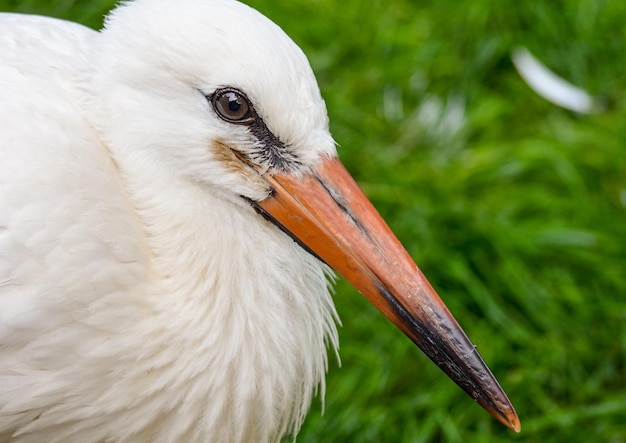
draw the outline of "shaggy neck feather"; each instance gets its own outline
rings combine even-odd
[[[163,397],[159,420],[138,432],[167,432],[175,439],[203,439],[225,441],[274,441],[285,433],[297,431],[310,404],[313,391],[321,384],[327,367],[326,344],[337,345],[334,308],[328,292],[327,269],[276,228],[261,218],[252,210],[215,196],[192,184],[178,182],[179,189],[151,189],[145,194],[158,196],[167,193],[188,196],[184,201],[174,198],[142,199],[138,216],[144,223],[157,283],[151,290],[153,317],[145,319],[137,330],[145,334],[140,339],[136,383],[146,386],[139,397],[158,396]],[[185,201],[203,202],[189,207]],[[145,181],[155,187],[161,181]],[[140,379],[141,374],[151,374],[147,379]]]

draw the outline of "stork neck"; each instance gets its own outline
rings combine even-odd
[[[157,320],[150,323],[153,332],[143,345],[159,351],[160,366],[165,352],[171,366],[179,368],[167,373],[174,376],[163,384],[197,394],[184,402],[196,402],[198,411],[205,411],[204,403],[210,403],[211,410],[220,411],[217,417],[198,417],[197,423],[208,423],[206,435],[213,438],[217,429],[229,429],[246,437],[230,435],[224,441],[271,441],[284,433],[297,430],[310,404],[313,392],[321,384],[327,367],[326,345],[337,346],[336,315],[328,290],[325,266],[303,250],[291,239],[257,214],[244,200],[238,204],[191,183],[172,180],[168,187],[165,180],[145,180],[140,187],[136,177],[129,190],[145,230],[155,274],[154,303]],[[224,421],[241,423],[237,426],[224,426]],[[243,423],[236,417],[246,417],[248,421]]]

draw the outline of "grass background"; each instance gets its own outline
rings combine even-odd
[[[246,1],[281,25],[308,54],[327,102],[333,132],[343,160],[469,334],[515,404],[522,421],[522,434],[514,434],[493,420],[454,385],[399,332],[343,281],[338,284],[336,300],[341,317],[342,368],[331,364],[325,414],[316,400],[297,442],[626,442],[626,32],[626,2],[603,0],[503,1],[468,0],[250,0]],[[560,109],[537,97],[518,76],[510,60],[510,51],[523,45],[556,72],[602,99],[607,109],[602,113],[585,117]],[[113,1],[3,1],[0,9],[58,16],[99,28],[102,14],[111,7]]]

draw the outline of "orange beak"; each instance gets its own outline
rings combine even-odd
[[[400,329],[459,386],[500,422],[519,433],[520,423],[513,406],[471,342],[409,255],[337,158],[329,158],[322,161],[316,169],[309,173],[299,177],[286,173],[262,174],[274,190],[272,195],[261,202],[252,202],[258,212],[282,229],[303,247],[333,268],[347,280]]]

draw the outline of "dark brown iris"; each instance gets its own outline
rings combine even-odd
[[[251,123],[253,120],[252,106],[247,98],[244,94],[237,90],[228,88],[216,91],[212,98],[212,103],[218,115],[226,121],[233,123]]]

